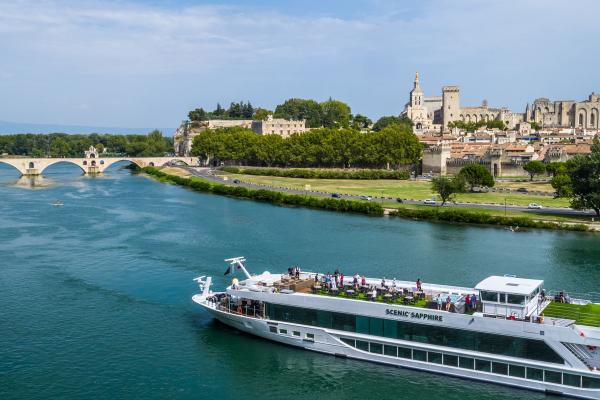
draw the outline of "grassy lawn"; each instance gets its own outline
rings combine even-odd
[[[545,308],[544,313],[545,316],[575,320],[577,324],[592,326],[600,326],[600,305],[596,304],[581,305],[552,302]]]
[[[327,192],[335,192],[356,195],[367,195],[385,197],[397,197],[409,199],[423,200],[435,196],[431,191],[431,182],[421,181],[381,180],[309,179],[246,175],[222,173],[231,179],[235,178],[248,182],[304,190],[306,185],[310,185],[311,190]],[[555,199],[549,196],[543,196],[528,194],[487,192],[489,193],[464,193],[456,196],[456,202],[488,203],[504,204],[505,198],[507,204],[525,206],[532,202],[548,207],[568,207],[569,203],[567,199]],[[530,190],[540,190],[549,191],[547,183],[501,182],[498,186],[507,185],[518,187],[526,187]]]
[[[161,169],[161,171],[168,174],[177,176],[185,178],[188,178],[193,175],[183,168],[165,167]]]

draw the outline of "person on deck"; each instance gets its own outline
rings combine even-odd
[[[371,294],[372,298],[372,301],[376,301],[377,295],[377,291],[375,287],[374,286]]]
[[[296,267],[295,274],[296,279],[299,279],[300,277],[300,268],[298,267]]]
[[[385,278],[384,276],[381,282],[381,287],[385,289],[386,287],[386,283]]]
[[[362,286],[366,286],[366,279],[364,275],[363,275],[361,279],[361,284]]]
[[[450,295],[448,295],[446,299],[446,305],[445,307],[447,312],[449,312],[451,307],[452,302],[451,299]]]
[[[344,285],[344,275],[342,272],[340,275],[340,286],[343,287]]]
[[[477,309],[477,298],[475,294],[474,293],[471,297],[470,302],[471,300],[471,307],[473,311],[476,311]]]
[[[436,298],[437,308],[438,310],[442,310],[442,299],[440,294],[438,293],[437,297]]]
[[[469,294],[467,294],[465,298],[465,308],[467,311],[470,310],[471,304],[471,298]]]
[[[417,291],[422,291],[422,283],[419,277],[416,282]]]

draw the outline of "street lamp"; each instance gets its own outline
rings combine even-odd
[[[505,213],[505,217],[506,217],[507,211],[507,201],[505,196],[504,201],[504,207],[505,205],[504,209]]]

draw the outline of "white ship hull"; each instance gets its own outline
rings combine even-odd
[[[454,377],[510,386],[517,388],[537,391],[585,399],[600,399],[600,390],[572,387],[493,373],[444,365],[431,362],[397,357],[360,350],[343,342],[341,338],[373,342],[394,346],[409,346],[416,350],[435,351],[440,353],[462,357],[471,357],[470,353],[451,348],[442,348],[425,344],[404,341],[329,329],[245,316],[217,309],[214,304],[206,302],[204,297],[197,295],[193,300],[203,307],[220,322],[244,332],[277,342],[335,356],[367,361],[394,366],[448,375]],[[497,357],[490,356],[488,361],[498,361]],[[477,359],[486,358],[478,354]]]

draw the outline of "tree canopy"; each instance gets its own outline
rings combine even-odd
[[[376,121],[372,129],[375,131],[379,131],[392,124],[403,126],[412,130],[412,121],[408,117],[404,116],[383,116]]]
[[[107,156],[162,156],[171,151],[172,147],[172,139],[164,137],[161,132],[156,130],[146,135],[121,135],[99,134],[66,134],[62,133],[42,134],[30,134],[0,135],[0,154],[4,153],[17,156],[44,157],[83,157],[84,153],[90,146],[94,146],[101,152],[105,150]]]
[[[257,135],[249,129],[238,127],[208,130],[196,136],[192,145],[192,153],[202,158],[207,162],[217,161],[249,165],[272,166],[317,167],[336,167],[399,168],[406,165],[415,163],[421,158],[422,146],[417,138],[407,127],[392,125],[379,132],[364,133],[348,128],[318,128],[302,133],[293,134],[289,137],[283,139],[277,135]]]
[[[449,128],[457,128],[465,130],[468,132],[475,132],[479,128],[484,126],[488,129],[494,129],[494,128],[502,130],[506,130],[507,128],[505,124],[502,120],[494,120],[474,122],[467,122],[458,120],[456,121],[452,121],[448,123]]]
[[[523,167],[524,170],[529,173],[530,177],[531,182],[535,176],[538,175],[542,174],[546,171],[546,167],[544,163],[540,161],[536,160],[532,160],[532,161],[527,162]]]
[[[455,195],[455,194],[464,192],[465,182],[465,178],[460,174],[453,177],[441,176],[432,178],[431,183],[433,191],[439,195],[442,200],[442,207],[448,201],[452,201]]]
[[[232,102],[227,110],[225,109],[218,103],[216,107],[212,112],[208,112],[201,108],[196,108],[188,113],[188,118],[192,121],[203,121],[211,119],[252,119],[254,115],[254,109],[250,102],[245,103],[242,101],[238,103]]]
[[[283,104],[278,105],[275,110],[274,117],[296,120],[306,119],[306,127],[313,128],[322,126],[322,109],[319,103],[313,100],[294,98],[286,100]]]
[[[586,209],[591,209],[595,211],[596,215],[600,217],[600,141],[596,140],[592,148],[592,153],[585,155],[577,155],[566,162],[565,168],[559,171],[553,178],[551,183],[556,191],[557,196],[570,198],[571,208],[583,210]]]
[[[461,169],[459,173],[464,179],[466,183],[470,186],[470,190],[473,191],[475,186],[480,186],[493,187],[495,183],[494,179],[492,175],[487,168],[480,164],[471,163],[467,165]]]

